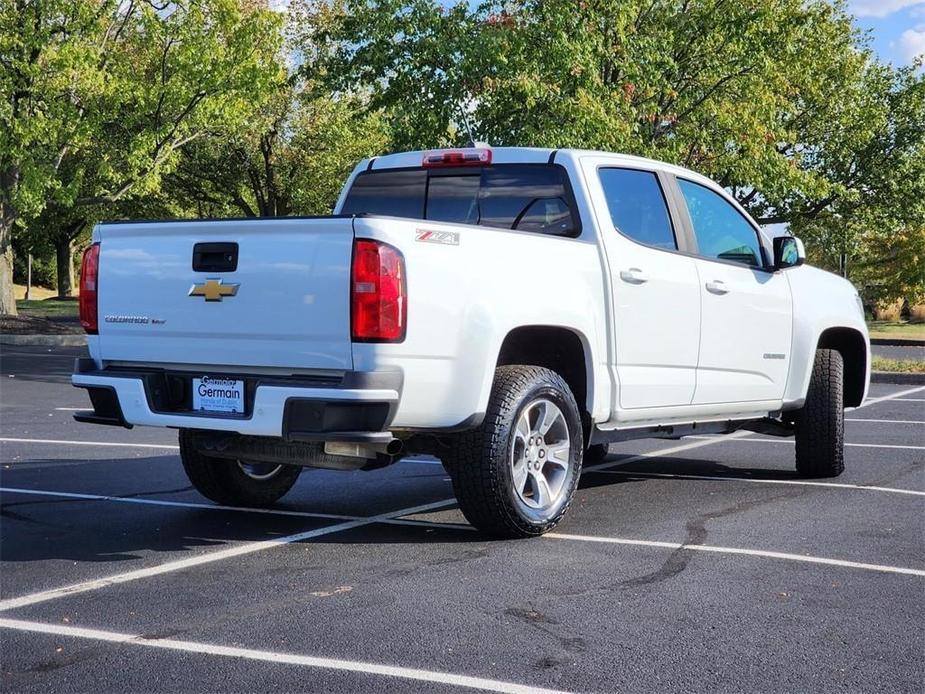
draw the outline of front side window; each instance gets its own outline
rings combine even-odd
[[[618,168],[601,168],[598,173],[614,227],[625,236],[645,245],[673,250],[678,249],[664,196],[656,175],[651,172]]]
[[[372,214],[487,226],[561,236],[577,236],[580,229],[573,199],[565,171],[560,166],[544,164],[499,164],[478,169],[468,168],[445,169],[428,171],[423,169],[370,171],[359,174],[348,192],[341,213],[346,214]]]
[[[735,262],[754,267],[761,267],[763,263],[757,233],[737,209],[719,194],[702,185],[678,178],[678,183],[686,202],[699,248],[699,254],[706,257]]]

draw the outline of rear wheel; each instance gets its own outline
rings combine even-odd
[[[303,469],[298,466],[269,463],[230,460],[206,456],[198,452],[192,444],[192,431],[180,429],[179,438],[181,461],[192,484],[202,495],[222,505],[262,507],[275,503],[291,489]]]
[[[567,512],[579,479],[583,449],[582,427],[577,405],[569,387],[559,375],[548,369],[532,366],[504,366],[497,369],[486,415],[481,427],[459,435],[448,466],[460,507],[469,522],[486,534],[504,538],[520,538],[540,535],[553,528]]]
[[[794,420],[796,451],[796,470],[800,476],[814,478],[839,476],[844,470],[844,368],[842,356],[837,350],[819,349],[816,353],[806,400],[803,407],[795,413]]]

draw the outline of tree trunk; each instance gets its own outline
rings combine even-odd
[[[12,231],[14,219],[9,209],[0,202],[0,315],[17,315],[13,278],[13,264]]]
[[[69,239],[60,239],[55,241],[58,298],[69,298],[74,296],[74,287],[73,242]]]

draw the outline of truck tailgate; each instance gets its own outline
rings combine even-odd
[[[105,361],[176,364],[347,370],[352,369],[349,280],[353,238],[352,219],[344,217],[154,222],[99,225],[97,234],[100,246],[99,295],[99,355]],[[194,248],[201,250],[237,248],[236,266],[232,271],[228,257],[200,256],[194,270]]]

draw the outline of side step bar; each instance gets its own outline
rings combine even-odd
[[[657,438],[678,439],[685,436],[711,434],[726,434],[741,430],[747,430],[763,434],[784,437],[794,436],[793,425],[772,417],[755,420],[732,420],[674,425],[660,425],[620,429],[602,430],[595,426],[590,437],[590,444],[611,443],[646,438]]]

